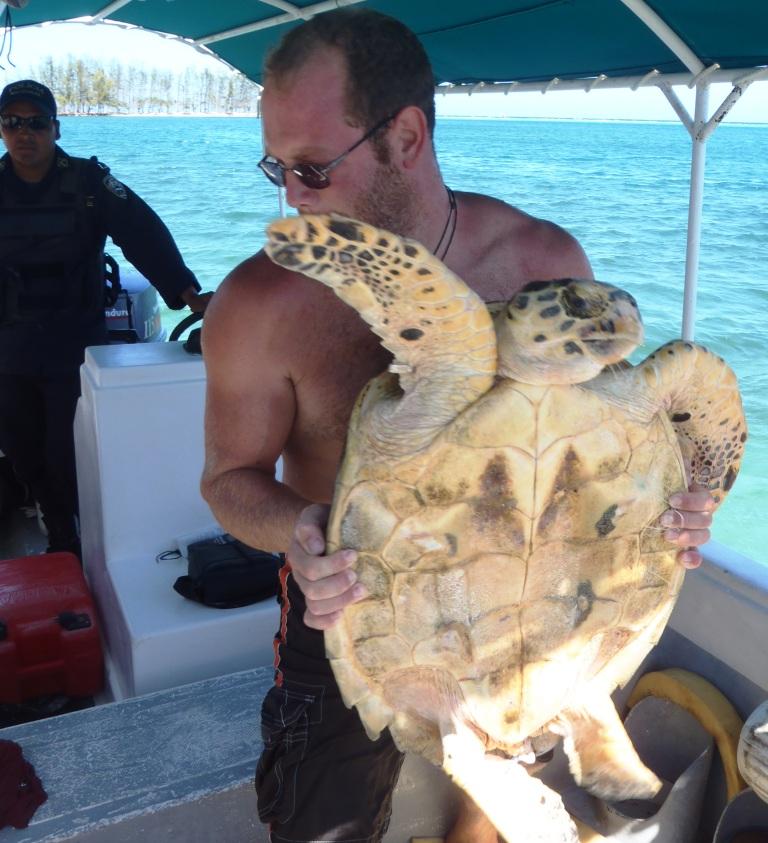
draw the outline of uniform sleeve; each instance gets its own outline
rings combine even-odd
[[[181,309],[186,305],[180,297],[181,293],[191,287],[199,292],[200,286],[191,270],[187,267],[169,230],[157,214],[133,191],[114,178],[105,167],[98,188],[99,193],[98,204],[101,210],[106,233],[120,247],[128,261],[156,288],[170,309]]]

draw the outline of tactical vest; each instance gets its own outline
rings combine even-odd
[[[95,216],[96,191],[104,169],[95,159],[72,158],[58,151],[53,165],[57,172],[43,193],[33,204],[24,204],[5,186],[0,169],[0,325],[30,322],[43,322],[64,317],[69,313],[97,313],[104,305],[104,235],[99,234]],[[10,166],[6,158],[0,165]]]

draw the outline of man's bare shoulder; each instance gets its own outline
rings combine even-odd
[[[241,358],[259,361],[261,355],[268,353],[270,357],[279,357],[292,346],[301,318],[300,313],[314,294],[315,287],[305,277],[278,267],[262,251],[241,263],[231,271],[221,283],[207,308],[202,335],[205,360],[209,368],[218,364],[229,365]]]
[[[258,304],[260,308],[278,308],[285,305],[297,286],[304,286],[304,276],[289,271],[278,266],[270,260],[263,250],[237,265],[225,278],[215,293],[216,310],[220,309],[234,316],[246,306]]]
[[[536,217],[499,199],[474,193],[461,193],[460,197],[468,239],[484,245],[484,250],[493,257],[493,262],[502,261],[515,268],[515,272],[523,281],[542,280],[565,277],[592,277],[592,271],[584,250],[574,236],[554,222]]]

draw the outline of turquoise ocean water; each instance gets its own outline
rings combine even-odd
[[[631,358],[636,362],[651,348],[679,335],[687,216],[690,144],[686,131],[678,124],[439,119],[435,140],[446,182],[455,189],[489,193],[568,228],[583,244],[598,278],[625,287],[637,298],[646,323],[647,345]],[[721,124],[708,143],[696,340],[725,357],[740,378],[750,429],[750,438],[739,482],[716,517],[714,538],[768,565],[768,350],[768,127]],[[96,154],[154,207],[172,231],[187,262],[206,289],[214,289],[230,269],[262,246],[264,226],[278,213],[276,192],[256,169],[260,153],[260,124],[256,118],[63,118],[61,146],[74,155]],[[181,316],[167,311],[164,322],[169,330]]]

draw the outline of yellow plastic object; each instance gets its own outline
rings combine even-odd
[[[579,837],[579,843],[600,843],[600,841],[607,841],[608,839],[580,821],[574,818]]]
[[[637,682],[628,700],[628,706],[632,707],[645,697],[652,696],[673,702],[694,716],[715,741],[721,758],[725,774],[728,800],[732,799],[747,786],[737,767],[737,749],[743,721],[729,700],[712,684],[701,676],[683,669],[672,668],[646,674]]]

